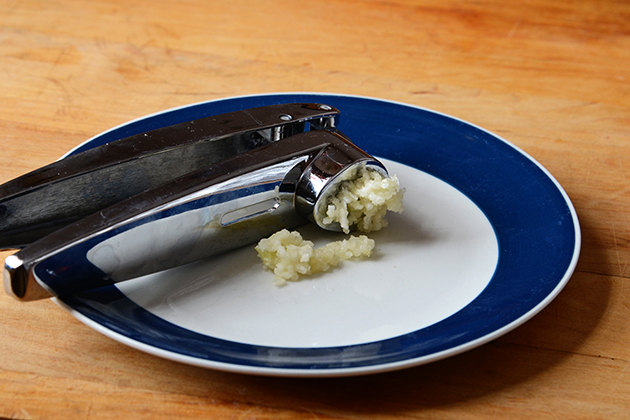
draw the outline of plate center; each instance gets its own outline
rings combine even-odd
[[[382,159],[390,173],[397,175],[406,192],[404,202],[405,213],[388,215],[390,227],[368,235],[376,241],[376,247],[371,259],[344,262],[335,270],[280,287],[272,286],[273,274],[264,270],[253,245],[208,260],[118,284],[119,289],[138,305],[159,317],[179,326],[208,336],[252,345],[295,348],[343,346],[383,340],[419,330],[449,317],[473,301],[491,280],[498,261],[498,246],[493,227],[480,209],[462,193],[443,181],[411,167]],[[308,225],[300,229],[303,236],[319,245],[346,237],[326,232],[314,226]]]

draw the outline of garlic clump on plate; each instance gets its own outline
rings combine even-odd
[[[344,240],[331,242],[319,248],[315,248],[313,242],[303,239],[300,233],[284,229],[277,232],[268,238],[262,239],[255,248],[266,267],[275,273],[274,285],[282,285],[289,281],[297,281],[300,276],[314,274],[326,271],[338,265],[340,261],[355,258],[370,256],[375,245],[375,241],[363,235],[357,237],[353,236]]]

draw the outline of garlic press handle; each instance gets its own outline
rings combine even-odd
[[[240,154],[109,207],[59,230],[27,247],[7,259],[5,266],[4,283],[7,292],[20,300],[30,300],[52,295],[60,296],[103,286],[171,268],[252,243],[283,228],[293,228],[315,218],[312,214],[326,188],[334,188],[335,178],[356,164],[368,164],[383,168],[375,159],[355,146],[339,132],[319,130],[306,132]]]
[[[0,249],[22,248],[62,227],[125,199],[236,155],[311,129],[329,129],[334,127],[339,111],[327,105],[308,103],[293,103],[254,108],[185,122],[129,136],[67,157],[8,182],[0,186]]]

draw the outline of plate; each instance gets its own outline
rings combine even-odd
[[[390,173],[396,174],[405,188],[404,213],[388,215],[389,227],[370,235],[376,242],[376,250],[369,260],[347,261],[331,272],[279,287],[272,285],[273,275],[264,269],[251,246],[207,260],[119,284],[56,299],[57,303],[90,327],[131,347],[171,360],[209,368],[260,375],[309,377],[362,375],[416,366],[458,354],[497,338],[527,321],[553,300],[569,280],[577,263],[580,247],[579,223],[573,205],[557,181],[535,160],[504,139],[465,121],[423,108],[372,98],[332,94],[286,93],[227,98],[185,106],[135,120],[94,137],[69,153],[74,153],[138,133],[189,120],[232,111],[287,102],[314,102],[328,104],[342,111],[338,127],[361,148],[383,160]],[[304,236],[318,244],[344,237],[307,225],[299,229]]]

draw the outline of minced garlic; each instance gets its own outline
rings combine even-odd
[[[313,242],[306,240],[297,232],[293,232],[283,229],[270,237],[261,240],[255,249],[266,267],[275,273],[274,285],[282,285],[289,281],[297,281],[301,275],[308,275],[323,272],[337,266],[341,260],[360,257],[369,257],[375,245],[375,241],[362,235],[357,237],[352,236],[346,240],[331,242],[320,248],[314,248]]]
[[[332,193],[331,197],[325,198],[326,214],[322,221],[324,225],[338,224],[347,235],[352,227],[365,233],[379,230],[388,225],[385,216],[387,211],[402,212],[402,201],[404,193],[396,176],[387,177],[375,170],[360,165],[350,175],[349,179],[341,181],[337,189]],[[313,242],[303,239],[299,233],[283,229],[266,239],[262,239],[255,248],[266,267],[275,273],[274,285],[282,285],[289,281],[297,281],[301,275],[308,275],[326,271],[338,265],[340,261],[358,257],[370,257],[376,242],[363,235],[329,243],[315,250]]]
[[[373,231],[377,231],[388,225],[385,217],[386,211],[402,212],[402,201],[404,193],[396,176],[387,177],[362,165],[351,179],[342,181],[337,191],[328,200],[326,210],[326,216],[323,220],[323,224],[339,223],[344,233],[349,233],[351,228],[355,227],[359,231],[367,233]]]

